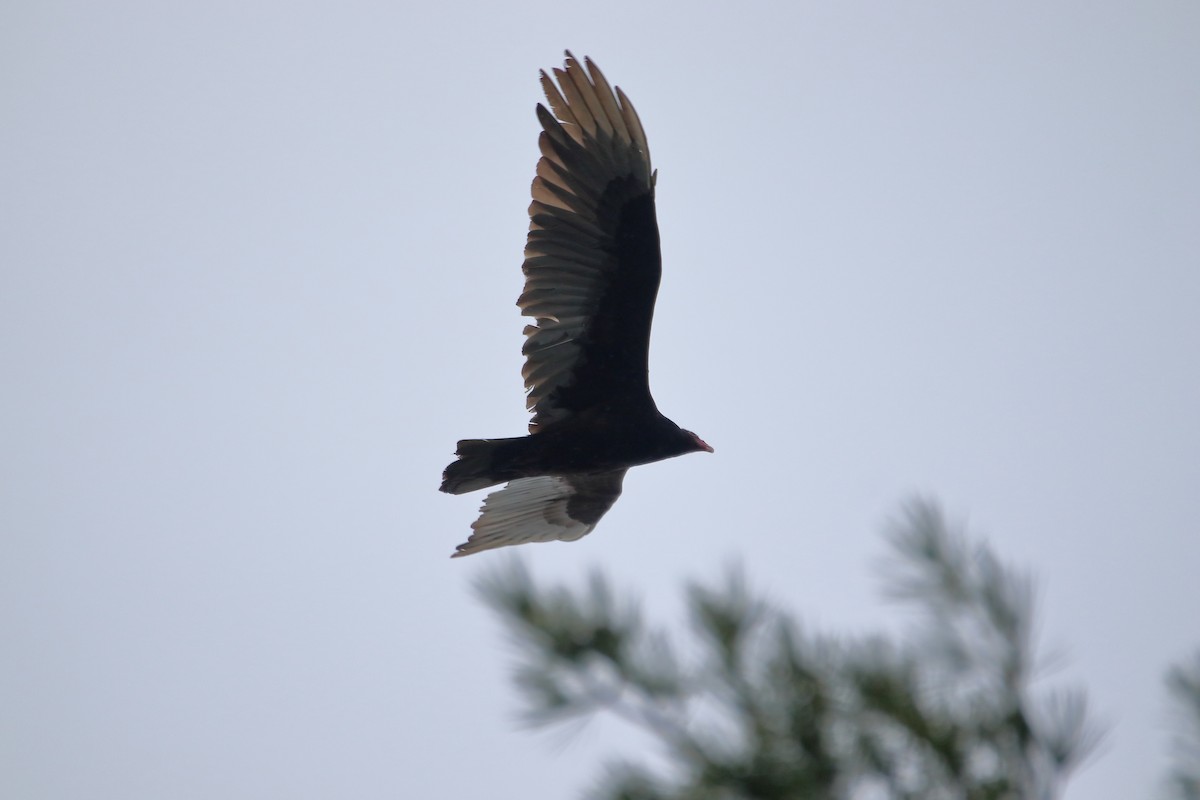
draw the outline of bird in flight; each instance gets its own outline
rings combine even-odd
[[[530,224],[523,267],[525,285],[516,305],[535,322],[525,327],[523,375],[532,418],[527,437],[464,440],[457,442],[457,459],[444,470],[441,491],[457,495],[504,483],[508,484],[486,497],[468,542],[458,545],[452,558],[527,542],[574,541],[591,532],[620,495],[628,468],[696,451],[714,452],[712,447],[659,412],[648,387],[648,351],[653,312],[662,272],[654,196],[655,180],[645,133],[633,106],[620,88],[613,89],[590,58],[581,63],[567,50],[564,68],[540,75],[550,110],[538,104],[540,158],[532,185]]]

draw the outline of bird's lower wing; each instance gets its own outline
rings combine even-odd
[[[487,496],[481,509],[481,515],[472,526],[473,532],[466,543],[458,545],[452,557],[459,557],[490,549],[532,542],[574,541],[591,532],[620,495],[625,469],[594,475],[566,476],[542,476],[511,481],[502,489]]]

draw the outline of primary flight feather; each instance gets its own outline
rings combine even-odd
[[[633,107],[620,88],[612,89],[594,63],[585,58],[582,64],[567,51],[564,68],[540,76],[550,110],[538,104],[540,158],[531,191],[530,224],[523,268],[526,280],[517,306],[536,323],[526,327],[524,376],[531,419],[528,436],[503,439],[470,439],[457,442],[457,459],[444,470],[441,491],[459,494],[507,482],[505,488],[487,495],[469,540],[457,547],[454,557],[525,542],[573,541],[589,533],[618,497],[628,467],[712,448],[692,432],[681,429],[657,410],[648,385],[648,346],[662,267],[654,201],[655,178],[644,130]]]

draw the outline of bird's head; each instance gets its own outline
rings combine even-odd
[[[691,451],[704,451],[710,453],[714,453],[714,449],[697,435],[693,432],[682,428],[681,431],[691,444]]]

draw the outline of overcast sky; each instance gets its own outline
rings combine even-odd
[[[1048,678],[1084,686],[1111,730],[1105,750],[1072,781],[1070,800],[1147,797],[1163,772],[1168,742],[1163,672],[1200,643],[1200,7],[1193,2],[499,3],[318,2],[86,3],[39,0],[0,8],[0,375],[0,796],[16,798],[566,798],[588,785],[603,757],[630,753],[619,726],[599,723],[565,738],[520,730],[506,639],[470,588],[504,553],[449,560],[482,500],[435,491],[458,438],[522,434],[520,267],[536,150],[537,69],[559,65],[564,46],[593,57],[639,108],[655,161],[665,266],[651,357],[651,380],[660,408],[717,450],[633,470],[621,501],[587,539],[518,549],[537,576],[571,582],[595,567],[644,598],[649,615],[677,623],[684,580],[713,577],[738,558],[756,587],[821,631],[902,630],[901,617],[878,593],[879,531],[913,491],[933,495],[1007,559],[1038,574],[1042,641],[1056,657]]]

